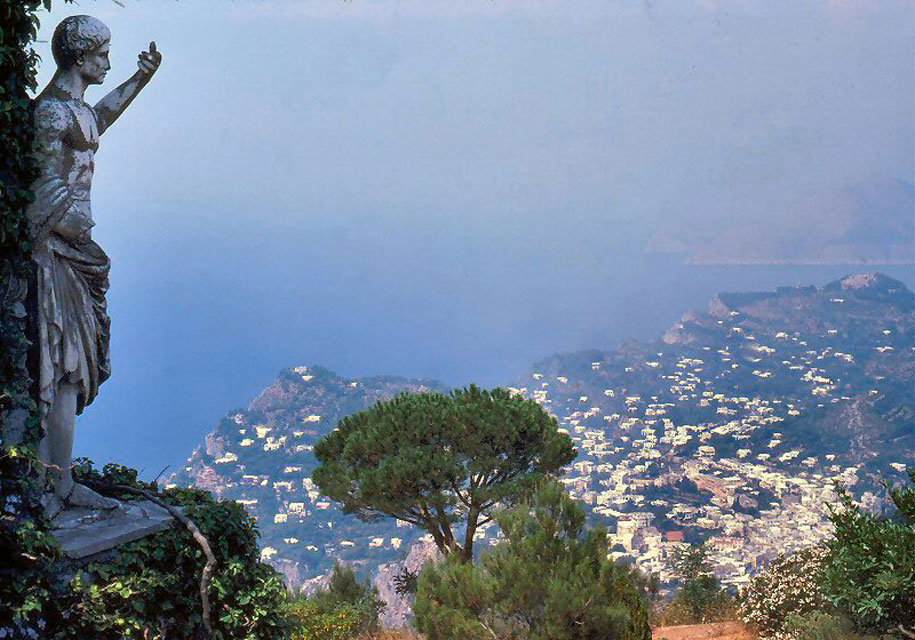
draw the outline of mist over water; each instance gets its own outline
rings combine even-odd
[[[99,400],[82,416],[76,453],[101,462],[118,460],[154,476],[165,464],[178,465],[227,411],[247,405],[284,366],[322,365],[344,376],[394,375],[431,378],[448,385],[504,385],[513,383],[535,362],[555,353],[594,348],[610,350],[631,339],[655,340],[687,310],[703,309],[718,292],[769,290],[781,285],[820,285],[853,272],[879,270],[915,288],[913,267],[789,266],[765,267],[685,266],[681,257],[644,254],[639,235],[622,226],[617,233],[590,233],[586,227],[568,230],[566,237],[544,237],[536,228],[519,226],[502,234],[486,234],[457,217],[439,226],[417,222],[410,228],[385,223],[383,218],[356,214],[313,218],[302,216],[289,224],[258,227],[256,215],[245,233],[230,225],[220,228],[200,212],[186,216],[177,233],[157,231],[153,219],[138,215],[128,236],[111,231],[107,247],[114,265],[109,302],[113,325],[113,376],[103,387]]]

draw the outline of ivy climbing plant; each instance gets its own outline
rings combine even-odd
[[[30,117],[29,90],[35,88],[39,57],[32,47],[39,27],[38,12],[43,4],[37,0],[0,0],[0,149],[0,245],[0,445],[0,628],[10,633],[37,628],[45,619],[45,606],[51,596],[52,567],[57,559],[57,547],[50,535],[39,502],[42,490],[36,452],[41,436],[28,370],[29,342],[26,335],[30,240],[24,211],[33,197],[29,187],[38,174],[31,154],[34,138]]]

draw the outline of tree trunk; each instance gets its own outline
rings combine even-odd
[[[465,538],[461,558],[463,563],[473,563],[473,553],[474,537],[479,516],[479,512],[475,506],[469,510],[465,534]]]
[[[472,564],[473,560],[473,543],[472,539],[468,544],[467,542],[461,551],[461,561],[466,564]]]

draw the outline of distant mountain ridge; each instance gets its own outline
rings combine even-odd
[[[911,181],[881,176],[811,194],[805,200],[775,205],[761,201],[741,203],[740,215],[734,215],[732,210],[707,211],[699,218],[687,217],[671,222],[650,237],[644,249],[649,253],[681,254],[687,264],[702,265],[868,265],[888,265],[915,264],[915,186]]]
[[[833,481],[848,485],[874,507],[880,507],[879,479],[896,475],[915,458],[915,295],[901,283],[881,274],[860,274],[817,287],[783,287],[769,293],[720,293],[704,312],[688,312],[657,341],[627,343],[613,351],[594,350],[552,356],[536,364],[512,386],[549,410],[573,439],[580,454],[563,479],[569,491],[587,505],[591,520],[605,522],[612,532],[616,555],[665,576],[665,557],[679,540],[712,540],[719,574],[727,582],[738,585],[773,553],[811,544],[826,534],[824,502],[833,498]],[[285,572],[291,584],[302,584],[326,572],[336,557],[371,571],[402,559],[420,532],[387,520],[364,524],[318,494],[308,478],[315,465],[312,445],[344,416],[403,391],[442,389],[436,382],[390,377],[346,379],[318,366],[287,369],[247,409],[227,415],[173,481],[199,485],[241,502],[259,519],[264,555]]]

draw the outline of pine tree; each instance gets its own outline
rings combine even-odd
[[[530,501],[499,513],[497,520],[506,540],[487,553],[476,567],[450,561],[426,567],[420,575],[415,611],[418,628],[432,640],[512,638],[535,640],[647,640],[651,637],[645,604],[628,569],[609,560],[606,529],[600,527],[586,531],[584,509],[565,494],[558,483],[550,482],[543,485]]]
[[[707,622],[715,618],[720,609],[730,604],[730,599],[715,576],[709,556],[709,549],[706,544],[683,546],[675,551],[670,562],[671,569],[680,581],[681,586],[674,598],[673,604],[685,607],[695,623]]]
[[[557,421],[534,402],[503,389],[485,390],[473,386],[450,393],[403,394],[339,421],[338,428],[318,442],[314,450],[320,465],[312,475],[321,492],[342,504],[344,512],[370,518],[384,515],[412,523],[429,532],[442,552],[459,556],[463,562],[472,562],[474,535],[478,528],[492,521],[495,506],[512,504],[528,495],[537,482],[575,459],[570,437],[558,432]],[[455,527],[461,522],[465,523],[462,537]]]

